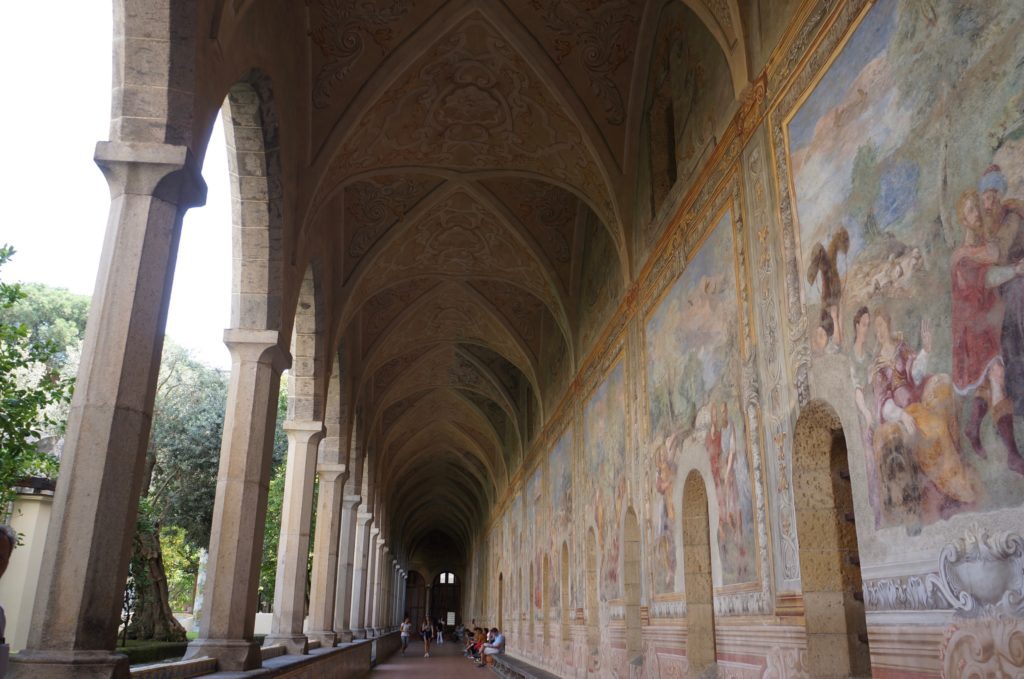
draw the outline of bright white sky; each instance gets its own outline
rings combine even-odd
[[[4,207],[0,222],[0,243],[12,244],[18,252],[0,272],[0,280],[38,282],[92,295],[110,202],[106,182],[92,159],[96,141],[107,140],[110,114],[112,9],[109,0],[59,0],[55,2],[0,0],[0,83],[5,93],[0,110],[0,128],[5,136],[5,159],[0,166],[0,201]],[[212,367],[230,368],[230,358],[221,338],[230,316],[230,193],[223,136],[219,120],[212,137],[203,172],[209,188],[207,205],[187,212],[179,251],[166,334]]]

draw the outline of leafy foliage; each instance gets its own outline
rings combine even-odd
[[[261,611],[268,611],[272,608],[275,590],[281,516],[283,504],[287,449],[287,438],[282,426],[287,414],[287,398],[286,381],[282,380],[279,398],[277,424],[275,432],[273,455],[273,468],[268,497],[262,558],[260,568],[259,591],[259,606]]]
[[[69,401],[73,383],[71,378],[61,374],[55,359],[61,349],[50,339],[32,336],[28,325],[14,320],[11,310],[27,296],[21,286],[0,281],[0,390],[0,470],[0,507],[5,507],[14,497],[13,487],[21,479],[28,476],[55,476],[57,465],[55,458],[39,450],[38,442],[46,432],[61,427],[53,416],[52,406]],[[13,247],[0,246],[0,267],[14,254]]]
[[[192,548],[206,547],[209,542],[227,391],[227,377],[220,372],[197,361],[184,349],[169,341],[165,341],[149,448],[152,464],[152,481],[149,487],[149,494],[160,526],[180,526]]]
[[[0,309],[0,323],[23,324],[27,328],[29,338],[36,342],[51,342],[56,349],[50,364],[54,368],[76,359],[68,352],[79,344],[84,336],[90,301],[90,297],[72,293],[65,289],[52,287],[39,283],[25,283],[20,285],[22,297],[9,308]]]

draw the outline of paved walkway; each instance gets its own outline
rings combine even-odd
[[[384,678],[391,677],[404,679],[425,678],[435,679],[442,678],[449,679],[469,678],[481,679],[492,678],[496,676],[490,669],[481,669],[473,662],[462,655],[462,642],[447,642],[441,646],[431,645],[431,657],[427,658],[423,657],[423,647],[422,640],[414,637],[411,641],[406,655],[402,656],[400,651],[395,653],[389,660],[376,666],[369,676],[373,678],[380,677]]]

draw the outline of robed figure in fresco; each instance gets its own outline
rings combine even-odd
[[[928,374],[928,360],[932,350],[932,332],[926,320],[921,323],[921,348],[915,352],[902,338],[891,330],[891,316],[885,308],[876,311],[874,320],[878,350],[871,368],[871,382],[875,397],[875,417],[878,424],[873,437],[873,447],[887,483],[882,502],[891,513],[919,506],[921,517],[930,523],[936,518],[948,516],[965,506],[972,506],[978,498],[979,486],[974,470],[963,464],[958,445],[959,431],[952,380],[945,374]],[[919,484],[914,468],[924,476]]]
[[[991,419],[998,435],[1008,452],[1008,466],[1014,470],[1024,474],[1024,465],[1015,440],[1013,415],[1015,410],[1006,390],[1006,374],[1002,340],[1007,328],[1006,309],[999,293],[1000,288],[1011,290],[1011,298],[1016,297],[1020,281],[1016,280],[1024,271],[1024,261],[1013,265],[1000,265],[1000,251],[996,241],[987,238],[982,216],[981,201],[977,192],[969,189],[958,201],[957,212],[964,234],[963,244],[954,252],[951,261],[952,293],[952,335],[953,381],[957,393],[968,398],[965,434],[978,456],[987,460],[987,454],[981,439],[981,426],[986,413],[991,412]],[[1023,309],[1010,312],[1010,327],[1017,325],[1016,317]]]

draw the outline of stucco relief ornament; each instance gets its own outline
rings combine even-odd
[[[376,44],[385,56],[390,50],[390,44],[393,34],[390,24],[399,20],[408,12],[412,4],[411,0],[394,0],[388,4],[361,2],[354,0],[322,0],[318,4],[320,21],[310,32],[310,37],[327,60],[315,77],[313,92],[313,103],[316,108],[324,108],[328,105],[335,86],[344,80],[355,63],[363,53],[367,38]]]
[[[939,573],[928,575],[928,583],[948,601],[958,616],[971,617],[1008,615],[1024,618],[1024,537],[1008,532],[993,537],[986,530],[975,527],[962,538],[944,547],[940,555]]]
[[[1024,537],[1013,533],[1004,533],[994,536],[974,526],[963,538],[945,547],[940,554],[939,573],[927,576],[929,587],[940,594],[954,609],[954,621],[946,630],[944,644],[939,650],[945,676],[998,676],[1017,677],[1024,676]]]

